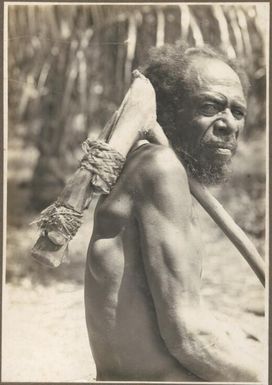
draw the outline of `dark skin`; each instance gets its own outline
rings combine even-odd
[[[214,74],[210,68],[211,59],[206,58],[199,62],[197,59],[193,59],[193,70],[191,67],[191,76],[197,79],[199,84],[197,89],[194,90],[192,97],[188,98],[185,106],[182,106],[178,115],[177,125],[181,122],[181,129],[183,132],[182,147],[189,156],[187,157],[197,170],[197,175],[202,175],[207,173],[208,177],[203,180],[204,183],[214,182],[218,183],[229,176],[230,170],[231,160],[236,151],[238,136],[244,125],[246,113],[246,102],[241,87],[240,81],[236,73],[232,85],[227,76],[234,72],[229,66],[217,60],[213,59],[213,63],[221,63],[222,67],[220,71],[220,66],[213,64]],[[207,64],[206,71],[203,73],[201,66],[204,60]],[[201,74],[201,78],[198,74],[197,70]]]
[[[188,381],[259,381],[260,367],[256,357],[247,351],[243,339],[234,338],[226,327],[209,312],[203,303],[200,294],[203,247],[185,169],[172,149],[157,145],[142,142],[135,145],[128,157],[123,171],[111,194],[100,199],[96,208],[93,235],[89,247],[86,271],[85,292],[86,318],[90,342],[97,369],[97,380]],[[199,77],[199,89],[195,97],[188,126],[193,132],[191,145],[200,155],[199,162],[215,161],[222,165],[229,162],[235,150],[236,140],[244,124],[246,104],[239,78],[231,68],[216,59],[199,59],[191,65]],[[243,117],[238,111],[243,110]]]
[[[203,156],[203,162],[207,162],[207,160],[212,158],[215,163],[223,164],[229,161],[235,152],[237,145],[237,140],[240,132],[244,127],[246,112],[246,102],[238,76],[234,73],[232,69],[222,62],[208,59],[206,59],[207,64],[206,71],[201,70],[199,61],[193,61],[193,67],[202,74],[199,79],[199,89],[192,99],[193,105],[191,109],[191,122],[190,127],[197,130],[199,132],[197,140],[194,144],[194,150],[202,150],[206,153],[199,158],[200,164]],[[211,66],[210,62],[215,63]]]

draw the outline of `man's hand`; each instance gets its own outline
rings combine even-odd
[[[120,108],[120,116],[115,127],[114,126],[108,141],[111,146],[125,156],[132,147],[134,143],[140,139],[148,139],[150,142],[169,146],[168,140],[163,131],[156,120],[156,99],[155,92],[152,85],[148,79],[137,70],[133,71],[133,81],[129,90]]]

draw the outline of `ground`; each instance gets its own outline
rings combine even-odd
[[[27,158],[22,157],[22,152],[18,145],[9,148],[8,224],[7,231],[6,283],[4,287],[3,330],[2,381],[27,382],[87,382],[95,378],[95,367],[89,347],[84,317],[83,294],[84,261],[92,227],[93,204],[85,214],[83,227],[71,243],[69,253],[71,262],[54,269],[49,269],[40,265],[31,258],[30,250],[38,236],[35,226],[29,226],[36,214],[31,208],[28,184],[30,167],[25,164],[31,161],[31,153],[29,148]],[[262,339],[266,331],[264,319],[264,291],[253,272],[235,248],[206,214],[203,209],[199,208],[200,219],[207,251],[203,266],[203,285],[202,292],[210,308],[224,316],[226,315],[245,329],[252,339]],[[241,156],[246,159],[228,188],[213,191],[247,232],[262,253],[264,253],[264,177],[259,172],[264,169],[264,157],[259,139],[249,150],[242,146]]]

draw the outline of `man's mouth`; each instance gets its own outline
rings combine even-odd
[[[206,147],[208,153],[209,153],[213,156],[211,157],[215,157],[220,161],[227,161],[231,159],[236,149],[236,146],[232,144],[218,143],[214,143],[210,144],[206,144],[204,148]]]
[[[233,143],[228,143],[216,142],[212,142],[214,143],[209,143],[205,144],[209,147],[216,148],[228,149],[232,151],[236,148],[236,145]]]
[[[215,147],[214,149],[216,154],[224,156],[231,157],[232,155],[232,151],[230,149],[222,147]]]

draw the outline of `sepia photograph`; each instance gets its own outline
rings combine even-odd
[[[268,383],[268,146],[269,24],[270,2],[167,2],[163,3],[41,2],[11,2],[4,2],[4,240],[3,245],[1,381],[17,383],[173,382],[180,383]]]

